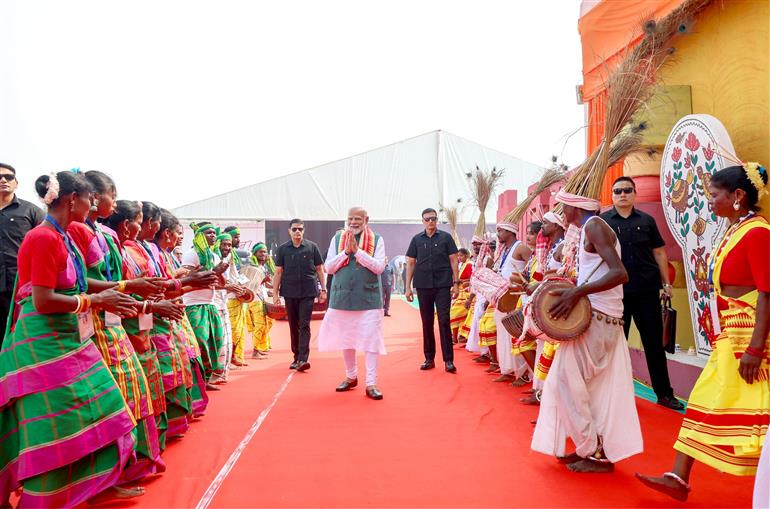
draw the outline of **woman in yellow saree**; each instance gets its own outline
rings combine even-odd
[[[691,393],[686,414],[674,447],[677,452],[672,470],[657,478],[636,474],[642,483],[679,501],[686,500],[690,491],[689,478],[693,463],[697,460],[725,473],[746,476],[754,475],[770,419],[770,388],[768,372],[768,360],[770,353],[770,261],[767,252],[770,241],[770,224],[756,213],[758,201],[767,190],[768,175],[766,169],[755,163],[748,163],[743,166],[733,166],[716,172],[709,183],[710,209],[718,216],[728,218],[731,224],[724,237],[711,255],[712,316],[718,314],[718,319],[704,325],[711,334],[713,351]]]

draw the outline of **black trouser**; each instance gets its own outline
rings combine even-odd
[[[391,298],[392,288],[390,285],[382,285],[382,291],[383,305],[384,313],[388,314],[389,312]]]
[[[453,361],[453,348],[450,321],[451,291],[449,287],[444,288],[416,289],[417,293],[422,324],[424,353],[426,361],[433,361],[436,354],[436,343],[434,329],[434,307],[438,317],[441,346],[443,361],[448,362]]]
[[[313,309],[314,297],[307,297],[303,298],[284,298],[290,330],[291,342],[291,349],[294,355],[294,360],[301,362],[307,361],[309,357],[309,346],[311,334],[310,329],[310,322]]]
[[[667,361],[662,341],[663,325],[662,320],[660,299],[658,289],[640,292],[628,293],[624,295],[623,303],[624,307],[623,317],[624,321],[624,331],[627,339],[632,317],[640,334],[653,389],[659,399],[674,395],[671,387],[667,367]]]
[[[13,295],[9,292],[0,292],[0,345],[2,345],[6,327],[7,325],[8,315],[10,307],[10,303]]]

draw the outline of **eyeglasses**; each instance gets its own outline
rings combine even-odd
[[[2,173],[4,174],[0,174],[0,180],[5,180],[9,182],[11,182],[15,180],[15,175],[10,173]]]
[[[617,195],[626,194],[630,194],[634,192],[634,188],[630,187],[626,188],[619,188],[613,189],[613,194]]]
[[[292,227],[291,230],[293,232],[300,232],[304,230],[304,227]]]
[[[437,216],[432,216],[430,217],[424,217],[423,220],[425,222],[436,222],[437,220]]]

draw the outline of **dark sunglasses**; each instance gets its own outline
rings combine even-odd
[[[10,182],[14,181],[16,177],[15,176],[14,174],[6,173],[2,173],[4,174],[0,174],[0,180],[5,180],[9,182]]]
[[[423,220],[425,222],[436,222],[437,220],[437,216],[432,216],[430,217],[424,217]]]
[[[630,194],[634,192],[634,188],[630,187],[626,188],[621,188],[613,189],[613,194],[617,195],[624,194]]]
[[[304,228],[302,227],[292,227],[291,230],[293,232],[299,232],[304,230]]]

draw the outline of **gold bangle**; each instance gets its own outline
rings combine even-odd
[[[79,314],[81,312],[82,302],[82,297],[81,299],[80,295],[75,295],[75,297],[77,300],[77,305],[74,311],[75,314]]]
[[[119,280],[117,287],[117,291],[121,293],[125,293],[127,282],[126,280],[121,280],[120,282]]]
[[[84,303],[83,312],[90,310],[91,305],[91,301],[89,296],[86,294],[82,294],[82,298]]]

